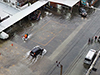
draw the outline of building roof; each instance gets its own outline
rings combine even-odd
[[[47,0],[51,2],[60,3],[66,5],[70,7],[73,7],[76,3],[80,1],[81,0]]]
[[[20,21],[20,20],[34,11],[46,4],[48,1],[38,1],[36,2],[30,6],[23,10],[19,12],[12,16],[9,16],[11,17],[7,19],[0,23],[0,32],[1,32],[12,25],[18,21]]]
[[[4,12],[0,9],[1,10],[0,13],[0,18],[1,20],[10,15]]]

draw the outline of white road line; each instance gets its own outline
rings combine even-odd
[[[76,28],[70,35],[66,40],[65,38],[65,41],[58,47],[56,49],[48,58],[52,61],[53,60],[59,55],[59,53],[63,51],[63,50],[68,44],[75,36],[82,28],[87,22],[88,21],[85,22],[81,25]]]

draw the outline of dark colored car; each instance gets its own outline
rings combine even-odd
[[[39,20],[41,15],[41,11],[40,10],[36,10],[36,11],[30,14],[28,18],[30,19],[28,20]]]
[[[79,14],[83,17],[87,17],[87,13],[85,9],[81,7],[79,9]]]
[[[38,55],[42,55],[42,53],[44,49],[40,48],[42,47],[37,46],[32,49],[34,50],[31,50],[30,54],[32,57],[36,57]]]

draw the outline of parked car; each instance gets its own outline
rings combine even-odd
[[[79,7],[79,14],[83,17],[87,17],[87,13],[85,9],[81,7]]]
[[[85,68],[89,68],[92,63],[94,60],[96,56],[97,51],[93,49],[90,49],[85,57],[84,62],[84,66]]]
[[[28,18],[30,19],[28,20],[39,20],[41,15],[41,11],[40,10],[36,10],[36,11],[30,14]]]
[[[4,39],[2,40],[7,39],[9,38],[9,35],[8,34],[4,32],[0,32],[0,39]]]

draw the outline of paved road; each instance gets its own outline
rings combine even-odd
[[[68,74],[75,73],[71,71],[76,68],[77,63],[80,63],[81,67],[79,67],[81,72],[85,72],[86,69],[81,65],[83,63],[81,63],[86,53],[91,46],[88,46],[87,43],[88,38],[94,36],[95,33],[99,32],[99,16],[97,15],[100,15],[98,11],[95,12],[95,13],[85,20],[86,19],[81,19],[81,17],[77,15],[77,13],[74,15],[70,21],[61,16],[59,16],[55,14],[44,16],[43,16],[41,20],[37,22],[38,21],[27,21],[27,18],[24,22],[23,20],[21,26],[19,23],[14,26],[13,28],[15,28],[14,35],[8,40],[2,43],[2,41],[1,40],[0,50],[1,48],[0,65],[0,71],[1,75],[41,75],[58,75],[60,69],[56,66],[56,62],[57,60],[60,61],[63,66],[63,74],[67,74],[70,73]],[[42,58],[39,58],[39,59],[35,64],[31,62],[30,61],[29,59],[25,59],[25,57],[26,53],[36,45],[39,45],[48,50],[47,54]],[[28,41],[24,42],[21,38],[25,33],[29,33],[29,35],[32,35],[30,39]],[[18,28],[19,30],[16,29]],[[12,45],[13,43],[13,47]],[[96,46],[95,48],[97,48]]]

